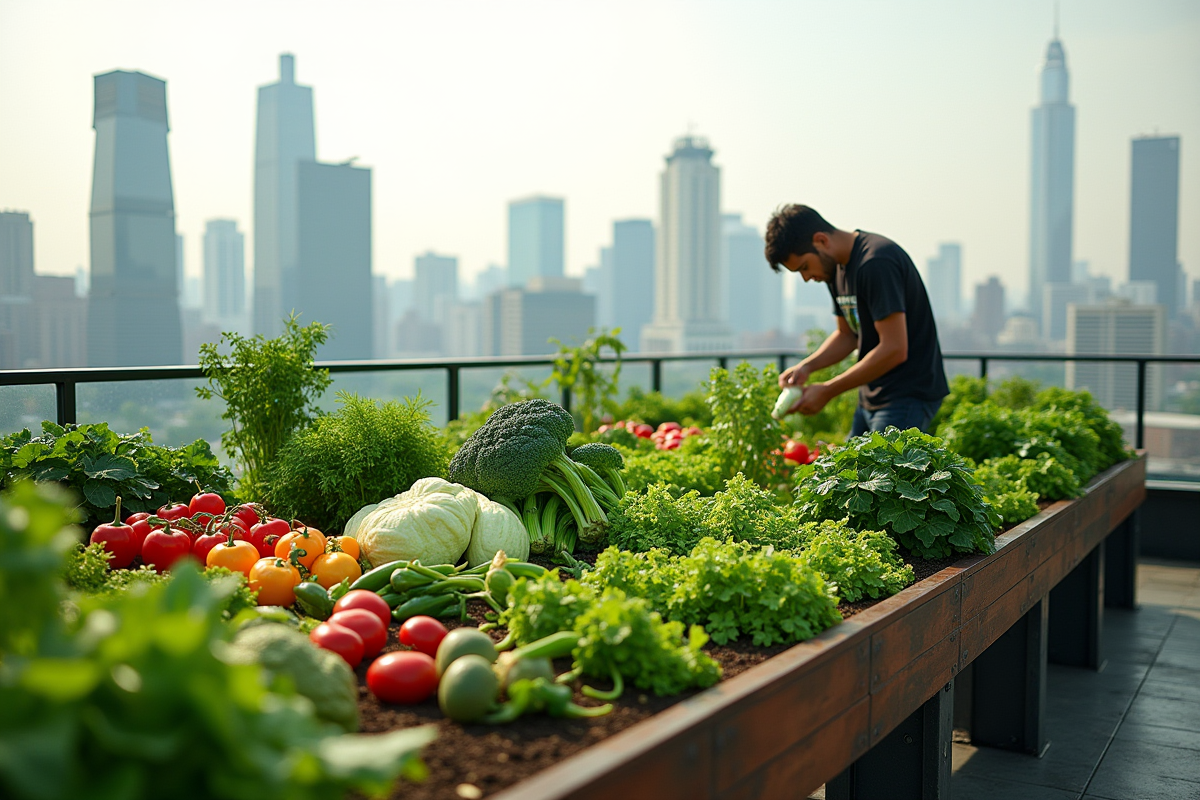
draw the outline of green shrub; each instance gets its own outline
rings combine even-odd
[[[767,487],[775,483],[784,466],[779,450],[782,439],[782,429],[779,422],[772,417],[771,412],[778,394],[778,371],[774,365],[769,365],[760,372],[744,360],[731,371],[715,367],[710,374],[707,399],[713,414],[713,420],[708,437],[723,468],[723,476],[727,479],[740,473],[761,486]]]
[[[381,403],[339,391],[340,410],[318,418],[312,426],[296,434],[285,445],[270,470],[265,501],[274,512],[286,518],[297,518],[324,531],[338,531],[362,506],[384,500],[408,489],[418,479],[432,476],[445,477],[450,457],[440,432],[429,424],[429,402],[419,397]]]
[[[944,448],[941,440],[912,429],[903,432],[890,427],[886,432],[867,434],[850,440],[845,447],[823,455],[812,464],[796,468],[796,500],[801,518],[807,521],[846,519],[849,526],[857,530],[886,530],[913,554],[926,558],[942,558],[954,553],[993,552],[994,531],[1000,521],[983,497],[982,489],[973,479],[971,470],[961,457]]]

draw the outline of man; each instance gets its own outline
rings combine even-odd
[[[836,229],[811,208],[803,205],[787,205],[775,213],[767,225],[765,255],[773,270],[785,268],[809,281],[825,281],[833,298],[837,328],[814,353],[780,375],[780,386],[803,387],[803,394],[788,413],[817,414],[834,396],[858,387],[859,400],[850,435],[855,436],[893,426],[903,430],[914,427],[927,430],[948,390],[933,314],[924,285],[909,256],[896,243],[880,235],[857,230],[850,232]],[[839,362],[857,348],[858,361],[844,373],[824,383],[807,384],[812,372]]]

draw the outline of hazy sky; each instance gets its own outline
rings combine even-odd
[[[88,262],[88,210],[94,149],[92,75],[114,69],[140,70],[167,80],[171,154],[178,228],[186,237],[187,271],[199,273],[204,222],[215,217],[235,218],[247,236],[247,266],[252,264],[252,180],[256,87],[277,80],[279,52],[296,54],[298,82],[314,87],[318,158],[334,162],[354,156],[373,170],[375,272],[409,277],[414,256],[429,250],[458,256],[463,277],[506,259],[506,201],[537,192],[566,197],[568,272],[579,274],[610,241],[613,219],[658,216],[658,175],[673,138],[692,128],[710,139],[722,172],[722,210],[741,213],[761,231],[772,209],[783,201],[811,203],[838,227],[874,230],[898,240],[921,266],[943,240],[964,244],[964,292],[991,273],[1019,291],[1027,281],[1030,110],[1037,101],[1037,77],[1053,27],[1053,0],[914,0],[546,2],[179,2],[0,0],[0,209],[29,210],[34,220],[38,271],[65,274]],[[1120,282],[1127,278],[1130,138],[1155,131],[1182,135],[1180,259],[1192,275],[1200,278],[1200,3],[1195,0],[1062,0],[1060,25],[1077,109],[1075,254]]]

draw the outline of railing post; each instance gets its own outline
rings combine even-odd
[[[783,373],[787,368],[788,359],[786,354],[779,354],[778,359],[778,369],[780,373]]]
[[[76,401],[76,384],[69,380],[56,382],[56,401],[57,421],[59,425],[73,424],[77,422]]]
[[[565,386],[561,389],[561,405],[566,411],[571,412],[571,401],[572,397],[570,388]]]
[[[1137,363],[1137,402],[1135,436],[1135,447],[1139,449],[1144,448],[1144,420],[1146,405],[1146,376],[1147,364],[1145,360],[1139,359]]]
[[[720,357],[717,359],[718,365],[721,369],[727,369],[727,365],[728,361],[726,357]]]
[[[988,378],[988,363],[989,359],[985,357],[980,357],[980,377],[984,379]]]
[[[651,360],[651,391],[658,392],[662,392],[662,362],[660,358],[656,358]]]
[[[447,367],[447,422],[452,421],[458,418],[460,413],[460,397],[459,393],[460,387],[459,381],[460,377],[460,367],[451,365]]]

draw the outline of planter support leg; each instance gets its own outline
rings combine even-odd
[[[972,744],[1040,755],[1048,744],[1044,738],[1043,715],[1045,704],[1049,603],[1044,599],[1037,603],[1005,633],[973,661],[970,729]]]
[[[952,681],[842,773],[826,784],[826,800],[949,800],[950,791],[954,682]]]
[[[1050,593],[1050,610],[1048,659],[1050,663],[1099,670],[1103,664],[1102,629],[1105,590],[1105,568],[1106,544],[1102,540]]]
[[[1135,511],[1115,528],[1105,541],[1105,584],[1104,605],[1111,608],[1136,609],[1136,574],[1138,553],[1140,545],[1139,511]]]

